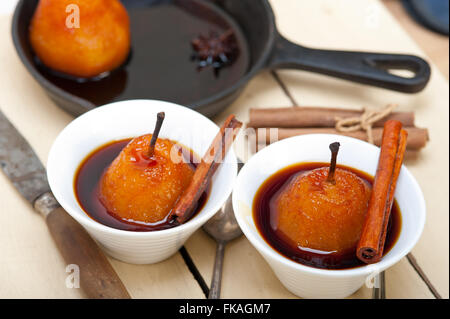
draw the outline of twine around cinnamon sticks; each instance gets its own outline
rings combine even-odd
[[[278,136],[278,140],[299,135],[320,133],[333,134],[338,134],[356,138],[371,142],[377,146],[381,145],[383,126],[388,120],[396,120],[402,123],[408,133],[407,150],[418,150],[424,147],[429,139],[428,130],[421,128],[417,128],[414,123],[415,118],[413,112],[394,112],[395,105],[389,105],[380,111],[368,110],[354,110],[335,108],[313,107],[294,107],[280,108],[250,109],[250,119],[247,127],[256,129],[256,135],[259,143],[269,143],[273,142],[268,129],[277,129]]]
[[[397,106],[398,105],[393,104],[389,104],[383,109],[379,111],[369,109],[365,108],[363,113],[358,117],[341,118],[337,117],[336,120],[336,129],[340,132],[352,132],[360,130],[364,130],[367,135],[367,141],[372,144],[374,143],[372,131],[372,125],[390,115]]]

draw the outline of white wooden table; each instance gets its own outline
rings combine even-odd
[[[417,124],[430,130],[431,141],[416,157],[407,159],[406,164],[420,183],[426,199],[428,212],[426,226],[422,237],[412,252],[438,294],[445,298],[449,298],[449,197],[448,165],[449,161],[448,82],[433,65],[433,74],[429,85],[422,93],[411,95],[373,88],[323,76],[294,70],[261,73],[250,82],[240,98],[214,120],[219,124],[229,113],[235,113],[242,121],[247,121],[249,107],[278,107],[294,105],[306,106],[331,106],[351,108],[381,107],[389,103],[398,103],[401,111],[414,110]],[[378,0],[271,0],[280,32],[290,40],[309,46],[322,48],[407,53],[427,57]],[[67,289],[65,265],[49,235],[44,222],[16,192],[4,175],[0,173],[0,298],[84,298],[81,289]],[[73,118],[55,105],[27,72],[19,60],[13,47],[10,34],[11,13],[3,9],[0,13],[0,108],[26,137],[45,164],[51,144],[57,135]],[[229,244],[226,249],[222,288],[222,298],[296,298],[283,287],[266,263],[244,236]],[[111,259],[111,263],[134,298],[205,298],[204,294],[179,253],[165,261],[152,265],[131,265]],[[405,258],[386,272],[387,298],[436,298],[408,260]],[[190,238],[185,247],[206,282],[210,283],[215,254],[215,243],[200,229]],[[370,298],[371,290],[363,286],[352,298]]]

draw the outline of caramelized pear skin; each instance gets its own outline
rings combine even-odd
[[[299,174],[279,193],[274,203],[278,212],[272,221],[278,232],[293,245],[303,249],[311,249],[325,252],[342,253],[354,248],[360,237],[367,209],[371,191],[370,185],[355,174],[344,169],[336,169],[334,177],[335,183],[327,181],[329,167],[323,167]]]
[[[152,157],[148,157],[148,151],[153,134],[148,134],[136,138],[131,141],[105,171],[99,183],[98,195],[101,202],[112,216],[129,222],[148,223],[155,223],[164,222],[178,199],[191,181],[194,174],[194,169],[192,165],[183,160],[182,148],[173,141],[158,137]]]
[[[41,62],[49,68],[63,74],[78,78],[93,78],[117,68],[123,64],[129,55],[131,39],[130,34],[130,24],[128,14],[126,10],[119,0],[40,0],[31,22],[29,32],[29,39],[34,52]],[[79,21],[79,27],[74,22]],[[75,12],[71,8],[78,8]],[[75,16],[78,12],[79,20]]]

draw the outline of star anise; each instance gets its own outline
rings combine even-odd
[[[220,35],[216,32],[212,31],[207,36],[201,35],[191,41],[192,48],[195,52],[192,56],[193,60],[198,62],[198,68],[202,69],[209,66],[213,67],[217,75],[219,70],[225,66],[233,63],[239,52],[237,42],[232,29],[230,29]]]

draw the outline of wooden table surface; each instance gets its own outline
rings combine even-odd
[[[431,139],[427,147],[414,157],[408,158],[406,164],[421,185],[427,204],[427,220],[424,233],[412,253],[419,265],[431,282],[427,284],[406,257],[386,272],[387,298],[432,298],[449,296],[449,228],[448,167],[449,159],[448,122],[449,94],[448,81],[432,62],[433,73],[430,83],[422,93],[411,95],[382,90],[314,74],[292,70],[261,73],[250,82],[240,98],[214,120],[220,124],[229,113],[235,113],[241,120],[247,121],[249,107],[316,106],[330,106],[356,108],[364,106],[381,107],[389,103],[398,103],[401,111],[415,110],[418,125],[429,128]],[[416,54],[432,61],[378,0],[315,0],[271,0],[280,32],[290,40],[309,46],[324,48],[406,53]],[[0,298],[83,298],[82,290],[66,288],[66,266],[50,237],[44,222],[16,192],[4,175],[0,173]],[[11,14],[2,14],[0,18],[0,108],[26,137],[44,163],[52,143],[56,136],[73,118],[55,105],[23,67],[14,50],[10,36]],[[284,288],[266,263],[244,236],[228,244],[226,249],[222,290],[222,298],[297,298]],[[133,297],[138,298],[205,298],[204,293],[188,268],[181,254],[177,253],[166,261],[152,265],[132,265],[109,259]],[[196,267],[208,285],[211,279],[216,244],[200,229],[188,241],[185,246]],[[364,286],[350,298],[370,298],[371,290]],[[241,147],[242,141],[238,141],[236,150],[240,156],[245,157]]]
[[[449,78],[449,37],[445,35],[433,31],[424,27],[412,18],[405,10],[400,0],[382,0],[383,3],[399,23],[414,40],[427,55],[436,65],[439,70],[448,80]]]

